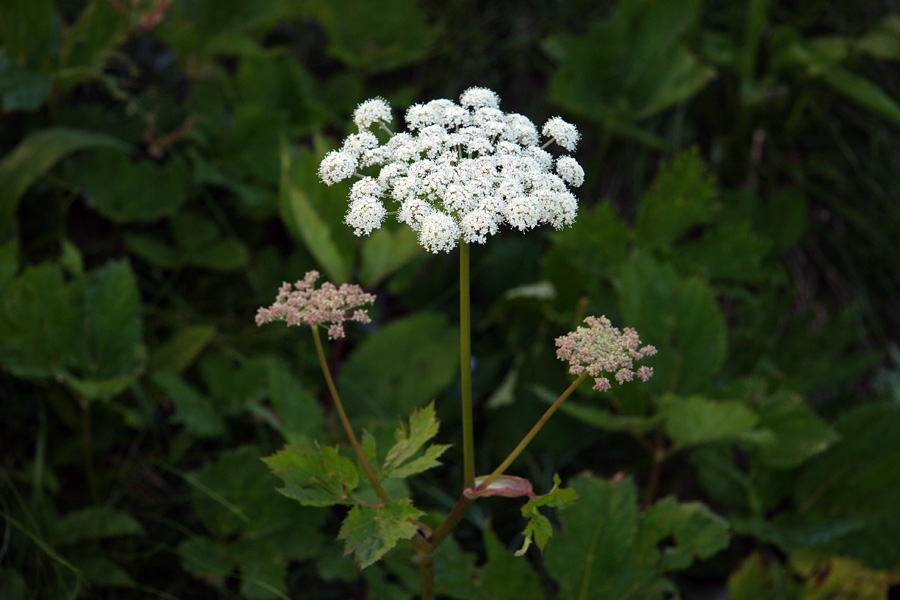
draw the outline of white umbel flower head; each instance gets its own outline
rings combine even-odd
[[[361,131],[369,128],[373,124],[377,122],[388,123],[392,121],[392,116],[389,104],[383,98],[377,97],[359,104],[354,113],[354,120]]]
[[[347,137],[340,150],[328,153],[320,164],[319,176],[328,186],[353,176],[361,177],[352,187],[345,223],[353,228],[356,235],[367,235],[380,226],[389,213],[418,233],[419,244],[432,253],[452,251],[459,243],[484,243],[506,225],[524,232],[544,224],[559,228],[571,225],[577,214],[577,201],[568,188],[582,185],[585,173],[572,156],[555,157],[545,149],[553,142],[570,152],[576,148],[579,137],[576,127],[555,116],[539,130],[547,140],[542,147],[538,128],[525,115],[502,112],[498,95],[487,88],[471,87],[461,95],[458,103],[443,98],[411,106],[404,115],[408,131],[393,133],[388,127],[392,120],[390,105],[380,97],[361,103],[353,115],[360,132]]]
[[[559,117],[553,117],[547,121],[542,130],[543,135],[553,139],[559,145],[569,151],[574,151],[580,138],[580,134],[575,126],[565,121]]]

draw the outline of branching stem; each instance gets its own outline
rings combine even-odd
[[[347,416],[330,372],[324,352],[318,327],[313,324],[311,327],[321,367],[332,399],[344,429],[359,462],[366,474],[381,502],[390,502],[390,498],[382,486],[380,481],[363,453],[360,445]]]

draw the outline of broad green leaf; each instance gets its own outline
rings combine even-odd
[[[215,325],[197,325],[184,328],[154,348],[150,358],[150,371],[156,371],[171,370],[179,375],[184,373],[190,366],[194,364],[199,356],[216,335],[217,329]]]
[[[681,279],[671,267],[658,262],[645,253],[635,252],[631,259],[623,265],[614,281],[619,297],[621,320],[637,330],[642,340],[657,347],[659,353],[651,359],[655,376],[642,387],[648,393],[672,391],[685,395],[711,389],[714,376],[720,371],[726,357],[727,333],[724,317],[719,308],[713,291],[708,284],[696,277]]]
[[[5,50],[0,50],[0,98],[4,110],[10,112],[21,110],[30,111],[39,108],[46,100],[49,95],[52,84],[51,80],[43,74],[21,66],[8,56]]]
[[[407,227],[393,229],[383,226],[370,234],[362,243],[359,280],[367,289],[372,287],[417,256],[425,253],[418,243],[416,233]]]
[[[359,484],[358,472],[350,460],[340,455],[336,448],[328,446],[316,449],[303,445],[289,445],[275,454],[263,459],[275,475],[282,479],[285,485],[278,490],[286,496],[297,500],[307,506],[327,506],[335,504],[354,504],[352,493]]]
[[[221,539],[232,539],[236,536],[248,539],[267,538],[281,545],[285,543],[284,536],[312,535],[311,531],[320,521],[321,511],[303,509],[276,493],[273,489],[279,481],[267,471],[261,460],[262,451],[254,446],[242,446],[220,453],[216,460],[207,462],[203,467],[189,476],[188,481],[193,487],[192,504],[196,513],[208,531]],[[287,543],[283,550],[293,556],[297,547],[292,543]]]
[[[590,24],[584,34],[559,36],[548,41],[544,48],[558,59],[559,65],[550,82],[551,97],[565,107],[600,122],[633,121],[657,114],[694,95],[713,77],[715,71],[699,62],[681,40],[695,27],[700,14],[701,3],[695,0],[621,0],[607,21]]]
[[[560,231],[552,231],[548,236],[560,253],[564,255],[565,260],[576,266],[586,275],[604,277],[608,276],[616,265],[624,261],[628,255],[628,243],[632,236],[629,227],[608,202],[602,202],[592,209],[579,212],[578,218],[572,226]]]
[[[127,151],[128,146],[119,139],[102,133],[59,127],[32,132],[10,153],[0,161],[0,224],[11,223],[20,199],[31,185],[59,161],[62,157],[75,151],[93,148],[111,148]],[[0,225],[0,233],[2,235],[5,225]]]
[[[439,426],[433,401],[426,406],[415,410],[410,417],[408,429],[402,422],[395,433],[395,445],[388,450],[383,467],[383,471],[388,477],[403,478],[423,471],[438,465],[438,459],[450,445],[430,445],[422,456],[414,460],[410,461],[438,432]]]
[[[661,500],[648,509],[643,516],[638,540],[647,544],[646,549],[657,548],[662,540],[671,538],[674,542],[664,548],[656,567],[663,572],[687,569],[696,559],[706,559],[728,546],[730,539],[728,522],[714,513],[706,506],[697,502],[677,503],[674,497],[669,496]]]
[[[308,250],[316,259],[331,282],[346,282],[350,275],[350,266],[338,248],[330,228],[317,211],[306,192],[291,177],[291,153],[286,143],[283,142],[281,148],[281,181],[279,195],[279,209],[282,220],[289,231],[303,242]],[[326,185],[319,182],[318,185]]]
[[[109,220],[119,223],[136,222],[152,222],[176,213],[188,199],[189,189],[189,175],[184,166],[172,160],[162,163],[147,161],[135,161],[127,153],[111,150],[101,150],[76,156],[66,162],[64,171],[67,179],[82,189],[89,205]]]
[[[633,563],[634,540],[639,524],[636,487],[630,479],[619,482],[601,480],[589,475],[583,475],[572,481],[572,487],[579,493],[580,501],[568,510],[559,514],[563,529],[547,545],[544,555],[546,568],[560,585],[560,599],[618,598],[624,586],[641,583],[637,570]]]
[[[545,596],[539,576],[528,561],[517,558],[502,544],[488,523],[483,528],[482,535],[487,557],[487,561],[481,571],[477,584],[479,600],[544,600]]]
[[[288,443],[310,442],[323,434],[324,418],[322,408],[317,400],[290,372],[286,364],[280,361],[273,360],[268,362],[268,390],[273,409],[280,419],[280,429]]]
[[[665,248],[675,243],[692,228],[709,223],[715,212],[717,189],[708,168],[696,150],[683,153],[659,171],[650,189],[643,194],[639,208],[635,230],[637,238],[647,246]]]
[[[107,506],[93,506],[66,514],[56,526],[55,542],[60,545],[66,545],[89,540],[98,540],[129,535],[144,535],[145,531],[142,525],[127,513]]]
[[[152,378],[162,389],[175,408],[172,418],[173,422],[182,424],[192,434],[201,438],[209,438],[221,436],[225,429],[224,419],[216,410],[211,400],[185,381],[173,371],[167,370],[156,373]]]
[[[646,598],[662,598],[664,592],[674,592],[674,585],[664,577],[667,571],[686,569],[696,558],[708,558],[726,546],[729,540],[728,523],[698,503],[677,504],[673,498],[663,499],[642,515],[637,514],[637,490],[632,480],[606,481],[583,474],[572,483],[580,498],[577,504],[559,514],[564,530],[549,541],[544,554],[548,571],[560,584],[560,599],[615,598],[637,597]]]
[[[136,584],[129,575],[122,567],[111,561],[105,558],[97,556],[89,556],[76,562],[87,580],[91,582],[94,586],[111,587],[132,587]]]
[[[388,71],[421,59],[427,54],[435,38],[418,5],[412,0],[385,0],[376,4],[363,0],[312,0],[311,6],[329,38],[329,51],[349,66],[371,72]],[[349,20],[346,15],[354,15]]]
[[[103,0],[91,0],[84,8],[75,23],[69,28],[66,38],[67,46],[63,52],[66,67],[84,66],[99,75],[114,49],[125,40],[126,24],[123,13],[111,2]]]
[[[664,420],[665,430],[676,446],[682,447],[718,441],[739,439],[744,434],[753,430],[759,419],[758,415],[744,404],[738,401],[715,401],[699,396],[690,396],[683,399],[673,395],[666,395],[659,400],[659,410]]]
[[[195,536],[184,539],[179,545],[177,550],[183,568],[197,578],[216,586],[221,586],[234,569],[236,564],[227,545],[211,538],[199,536]]]
[[[67,378],[70,385],[77,386],[82,382],[90,382],[103,388],[103,381],[108,382],[104,393],[92,397],[111,396],[123,391],[143,370],[146,359],[146,349],[142,343],[143,337],[140,298],[134,273],[126,261],[116,261],[92,272],[86,278],[81,305],[81,316],[82,324],[76,338],[77,360],[72,377]]]
[[[757,428],[773,433],[768,443],[764,443],[758,451],[761,461],[767,466],[780,469],[796,467],[825,450],[838,439],[836,432],[810,409],[799,395],[783,390],[766,398],[755,406],[760,418]]]
[[[75,295],[66,283],[58,266],[49,264],[29,268],[0,291],[0,362],[16,376],[27,378],[62,378],[75,359],[74,353],[76,326],[79,317]]]
[[[174,245],[160,242],[157,237],[139,234],[127,234],[123,237],[129,250],[152,264],[167,269],[178,269],[188,266],[224,271],[235,270],[245,265],[249,259],[249,253],[245,244],[235,237],[225,237],[214,222],[182,210],[171,221],[170,226]]]
[[[271,392],[270,379],[270,357],[258,356],[240,361],[220,351],[210,351],[202,358],[199,365],[206,385],[218,411],[230,415],[241,415],[248,411],[258,413],[259,406]]]
[[[790,560],[792,566],[804,579],[800,593],[801,600],[881,600],[890,597],[892,587],[900,583],[900,575],[887,569],[879,570],[869,568],[858,561],[838,556],[823,556],[808,552],[798,552],[791,555]]]
[[[345,554],[353,554],[355,560],[360,569],[366,568],[380,559],[401,540],[410,539],[417,531],[417,525],[411,521],[425,514],[413,506],[410,498],[402,498],[377,506],[354,506],[346,516],[337,539],[345,540]]]
[[[772,556],[763,556],[760,552],[755,552],[747,557],[738,569],[731,574],[728,579],[728,592],[731,600],[758,600],[762,598],[773,600],[795,600],[798,596],[798,585],[785,567]]]
[[[415,409],[432,400],[438,392],[451,384],[458,376],[458,334],[440,314],[421,312],[405,317],[395,319],[378,330],[359,345],[343,366],[338,383],[339,390],[349,413],[362,417],[392,419],[398,414],[409,414]]]
[[[786,550],[809,548],[836,553],[862,561],[869,566],[880,569],[892,568],[900,559],[900,548],[894,541],[900,538],[900,518],[896,510],[896,499],[900,494],[900,436],[895,435],[895,425],[900,417],[900,408],[895,404],[868,404],[850,411],[836,420],[835,427],[840,439],[807,464],[799,474],[792,495],[796,509],[783,511],[773,518],[764,532],[764,536]]]
[[[41,64],[55,59],[60,51],[60,39],[62,35],[59,18],[53,0],[33,0],[29,2],[5,1],[3,5],[3,17],[0,21],[0,39],[13,58],[22,64]]]

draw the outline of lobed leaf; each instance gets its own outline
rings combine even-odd
[[[353,504],[352,492],[356,489],[359,483],[358,471],[350,460],[340,455],[337,448],[328,446],[315,449],[305,445],[293,444],[286,447],[272,456],[262,459],[276,475],[284,481],[285,486],[279,490],[284,495],[297,500],[307,506],[327,506],[337,504]]]
[[[355,560],[360,569],[366,568],[381,558],[401,540],[409,539],[416,534],[418,527],[411,521],[425,514],[413,506],[411,499],[403,497],[380,506],[365,506],[357,505],[352,508],[345,519],[337,539],[345,539],[345,555],[353,554]]]

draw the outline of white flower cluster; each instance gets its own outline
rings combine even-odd
[[[550,140],[540,147],[538,130],[526,116],[499,111],[499,98],[492,90],[472,87],[461,95],[459,105],[445,98],[411,106],[405,115],[409,132],[394,133],[388,128],[392,110],[382,97],[361,103],[353,115],[360,132],[347,137],[340,150],[330,152],[321,162],[318,174],[328,186],[355,175],[361,178],[352,186],[345,223],[354,228],[355,235],[366,235],[380,226],[388,213],[385,201],[391,202],[398,220],[411,226],[418,234],[421,245],[431,252],[450,251],[460,242],[483,243],[505,223],[523,231],[547,223],[558,229],[574,222],[578,202],[567,186],[578,187],[584,180],[584,171],[575,159],[567,155],[556,159],[544,149],[552,140],[567,151],[574,151],[580,136],[575,126],[555,117],[548,120],[541,132]],[[372,167],[381,167],[377,176],[363,176],[357,172]],[[376,126],[390,136],[383,144],[371,129]]]

